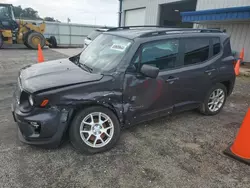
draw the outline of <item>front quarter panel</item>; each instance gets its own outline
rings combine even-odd
[[[71,108],[76,110],[87,106],[96,105],[100,105],[108,108],[115,112],[120,122],[123,122],[123,116],[122,93],[122,87],[121,89],[122,84],[118,83],[122,80],[124,73],[117,73],[117,72],[111,75],[105,76],[99,81],[76,85],[44,92],[37,94],[37,98],[38,104],[44,99],[50,100],[48,106],[66,106],[67,108]]]

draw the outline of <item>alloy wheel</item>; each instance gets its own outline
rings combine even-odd
[[[113,136],[114,132],[114,126],[112,121],[110,117],[107,115],[101,112],[94,112],[89,114],[85,117],[81,123],[80,128],[80,135],[83,141],[89,146],[93,148],[100,148],[106,146],[111,140]]]
[[[208,102],[208,107],[211,112],[216,112],[223,106],[225,99],[225,94],[223,90],[221,89],[217,89],[213,91],[210,96]]]

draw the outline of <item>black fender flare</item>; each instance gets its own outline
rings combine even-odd
[[[73,109],[72,117],[70,117],[72,121],[72,119],[78,111],[91,106],[100,106],[106,108],[107,108],[113,112],[116,116],[118,120],[122,127],[124,120],[123,109],[122,104],[113,104],[108,102],[102,101],[84,101],[82,102],[77,104],[72,107]]]

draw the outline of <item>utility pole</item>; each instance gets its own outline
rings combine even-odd
[[[122,23],[122,0],[119,0],[119,10],[118,14],[119,14],[118,22],[118,26],[121,27]]]

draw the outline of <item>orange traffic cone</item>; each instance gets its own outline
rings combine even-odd
[[[44,62],[44,58],[42,50],[40,44],[38,44],[38,63],[40,63]]]
[[[236,63],[234,68],[235,72],[235,74],[237,77],[240,73],[240,67],[242,60],[243,62],[244,56],[244,48],[243,48],[240,54],[239,58]]]
[[[242,62],[244,59],[244,48],[243,48],[240,54],[240,58]]]
[[[250,108],[249,108],[244,120],[233,145],[224,151],[224,155],[225,154],[236,159],[249,165],[250,165]]]
[[[238,60],[237,61],[234,68],[235,74],[237,76],[239,76],[240,72],[240,68],[241,60],[240,59]]]

